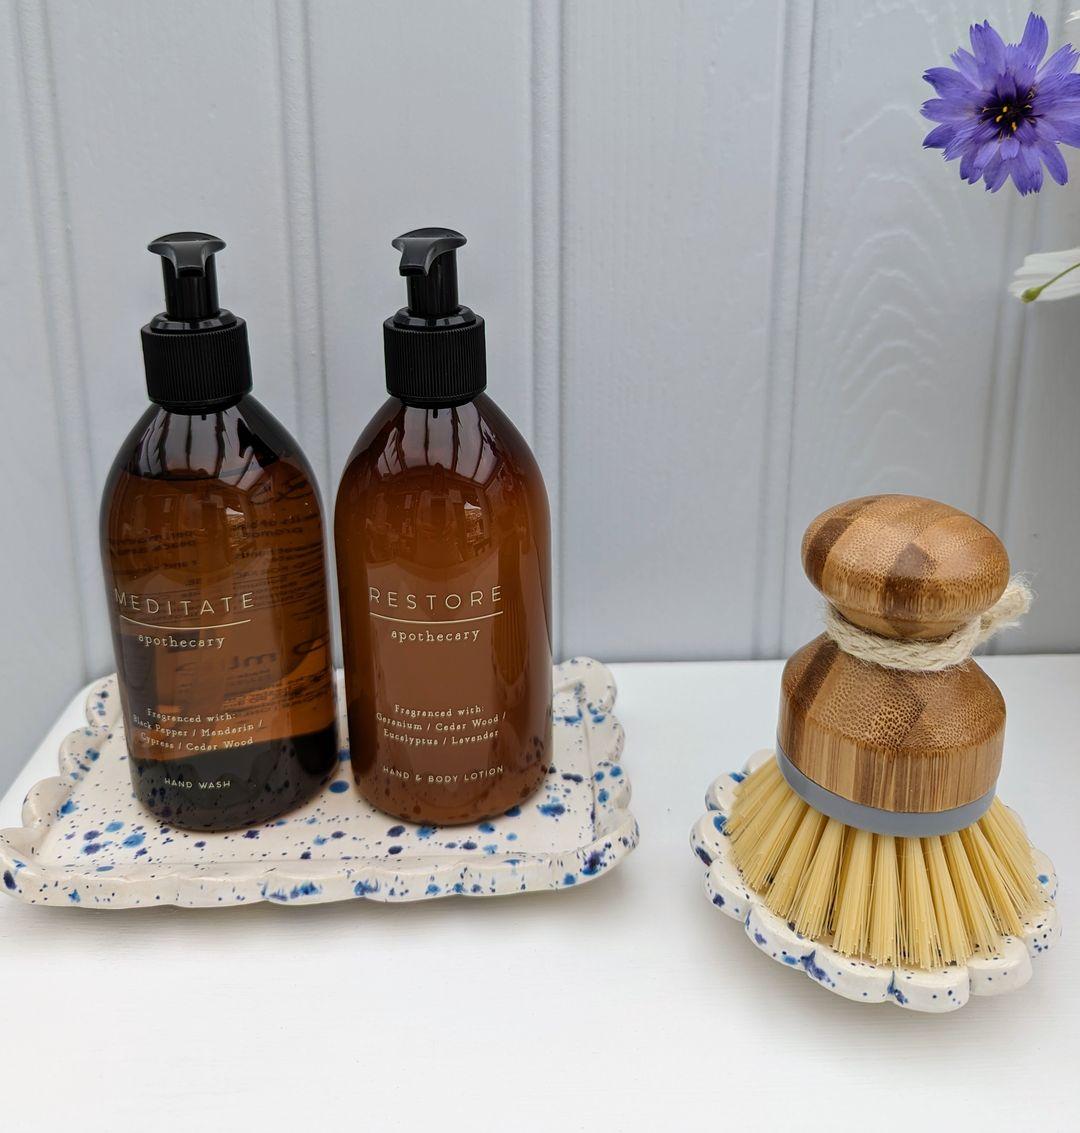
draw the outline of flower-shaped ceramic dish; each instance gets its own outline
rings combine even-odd
[[[627,809],[631,790],[619,762],[625,734],[613,713],[615,686],[610,672],[595,660],[574,659],[555,668],[553,766],[537,795],[504,815],[476,825],[438,828],[403,824],[369,807],[356,792],[345,749],[336,778],[309,804],[269,823],[229,833],[187,833],[162,824],[139,806],[131,790],[115,677],[98,682],[87,699],[88,726],[69,735],[61,746],[59,776],[37,783],[24,802],[22,827],[0,831],[0,890],[29,903],[121,909],[159,904],[218,907],[263,901],[298,904],[364,898],[382,901],[409,901],[454,895],[489,896],[569,887],[590,881],[618,864],[638,843],[638,825]]]
[[[1054,900],[1057,882],[1050,860],[1038,850],[1035,854],[1038,879],[1046,899],[1045,907],[1026,922],[1022,938],[1005,937],[999,954],[973,958],[965,964],[930,971],[875,965],[842,955],[825,944],[806,939],[773,912],[744,883],[731,855],[730,842],[724,831],[737,786],[747,774],[773,755],[771,751],[758,751],[748,762],[744,772],[732,772],[715,780],[706,793],[707,812],[691,830],[691,847],[707,868],[705,879],[706,894],[720,911],[743,923],[746,935],[762,952],[789,968],[800,971],[826,989],[861,1004],[888,1002],[910,1010],[940,1014],[961,1008],[972,995],[987,996],[1005,993],[1023,985],[1032,975],[1031,959],[1048,950],[1061,932]]]

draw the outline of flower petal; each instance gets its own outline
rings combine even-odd
[[[999,155],[995,155],[987,165],[984,171],[983,178],[987,192],[997,192],[1008,177],[1008,167]]]
[[[975,111],[970,107],[960,104],[953,100],[937,99],[929,99],[922,104],[921,111],[922,115],[932,121],[953,122],[962,122],[969,121],[975,117]]]
[[[1056,251],[1031,253],[1026,256],[1021,266],[1016,272],[1017,278],[1024,278],[1027,285],[1048,280],[1080,260],[1080,246]]]
[[[1038,82],[1034,92],[1036,100],[1045,107],[1050,104],[1057,105],[1064,101],[1080,98],[1080,75],[1073,74],[1051,76]]]
[[[1016,91],[1025,93],[1033,88],[1038,70],[1035,65],[1009,59],[1006,64],[1007,74],[1011,75]],[[1010,51],[1019,50],[1014,47],[1009,47]]]
[[[1053,76],[1064,75],[1072,72],[1080,55],[1070,44],[1065,44],[1051,55],[1038,71],[1038,79],[1040,83]]]
[[[968,147],[977,147],[989,142],[996,142],[1001,140],[997,129],[992,124],[979,120],[970,120],[956,126],[954,136],[948,147],[947,157],[952,158]]]
[[[979,69],[973,55],[963,48],[959,48],[950,57],[959,72],[965,76],[973,85],[978,85],[980,81]]]
[[[1018,46],[1023,56],[1023,62],[1031,66],[1037,66],[1045,54],[1048,44],[1048,29],[1045,20],[1033,12],[1029,14],[1021,41]]]
[[[997,139],[997,134],[992,129],[988,131],[984,123],[977,122],[968,122],[957,127],[953,136],[946,145],[944,155],[947,160],[951,160],[967,151],[986,142]]]
[[[1066,184],[1068,179],[1068,167],[1057,146],[1049,142],[1040,140],[1035,143],[1036,149],[1045,164],[1050,175],[1057,184],[1062,185]]]
[[[1007,162],[1014,183],[1021,196],[1040,191],[1043,183],[1043,169],[1037,153],[1032,150],[1018,147],[1019,151],[1013,160]]]
[[[994,93],[1001,104],[1008,106],[1020,101],[1018,88],[1014,72],[1009,71],[998,77]]]
[[[955,127],[949,123],[944,123],[937,126],[927,134],[922,143],[925,148],[945,148],[947,144],[951,141],[955,132]]]
[[[924,80],[930,84],[938,95],[947,98],[952,95],[973,96],[976,92],[974,85],[960,72],[951,68],[943,67],[935,67],[927,70],[923,76]]]
[[[1030,119],[1022,119],[1016,123],[1016,129],[1013,135],[1021,145],[1034,145],[1039,138],[1039,133],[1035,121]]]
[[[972,25],[969,33],[974,57],[979,66],[980,74],[984,80],[991,82],[1004,72],[1005,66],[1005,44],[996,30],[992,28],[987,20],[982,23]]]
[[[1043,120],[1040,124],[1039,132],[1041,140],[1065,144],[1076,147],[1080,147],[1080,120]]]
[[[996,138],[977,147],[972,146],[965,153],[962,159],[959,171],[961,178],[965,179],[970,185],[976,183],[980,178],[986,166],[998,151],[999,146]]]
[[[1010,160],[1019,156],[1021,147],[1015,136],[1004,138],[1000,145],[1000,152],[1003,159]]]

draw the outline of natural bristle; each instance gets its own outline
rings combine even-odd
[[[896,964],[901,954],[899,935],[901,920],[900,895],[895,838],[890,836],[872,835],[874,841],[873,856],[873,872],[869,881],[870,891],[870,941],[867,957],[877,964]]]
[[[846,841],[845,860],[841,875],[837,905],[834,914],[834,946],[842,953],[855,956],[865,955],[869,952],[870,900],[871,882],[873,867],[873,835],[865,831],[854,830]]]
[[[885,965],[903,964],[924,970],[966,961],[975,953],[992,954],[1000,945],[1002,935],[1020,933],[1024,917],[1039,905],[1032,849],[1017,819],[997,798],[983,817],[962,832],[937,837],[907,838],[878,835],[846,826],[811,809],[788,785],[774,759],[767,761],[740,784],[725,830],[731,839],[734,859],[748,885],[760,894],[769,908],[809,938],[829,942],[840,953]]]

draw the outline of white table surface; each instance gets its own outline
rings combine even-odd
[[[774,662],[615,665],[619,714],[628,732],[625,759],[642,833],[640,848],[611,874],[571,891],[487,900],[452,899],[393,906],[364,901],[300,908],[263,905],[231,910],[152,909],[125,911],[37,908],[0,898],[0,1130],[127,1129],[157,1133],[228,1130],[663,1130],[702,1127],[886,1130],[1075,1128],[1080,1034],[1079,823],[1080,657],[986,658],[984,665],[1004,691],[1010,714],[1001,791],[1058,867],[1065,936],[1020,992],[937,1017],[844,1001],[763,957],[703,896],[701,867],[687,845],[708,781],[772,739],[781,664]],[[73,701],[0,804],[0,827],[18,824],[21,800],[33,782],[54,773],[58,740],[82,719]]]

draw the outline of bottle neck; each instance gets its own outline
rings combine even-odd
[[[174,403],[151,397],[152,403],[163,411],[175,416],[205,417],[224,412],[245,402],[251,400],[251,394],[246,392],[238,394],[233,394],[221,399],[198,404],[193,404],[189,402]]]
[[[408,409],[417,409],[437,415],[440,411],[456,409],[469,404],[486,395],[482,390],[450,401],[431,402],[427,401],[415,401],[406,396],[391,395],[393,399]]]

